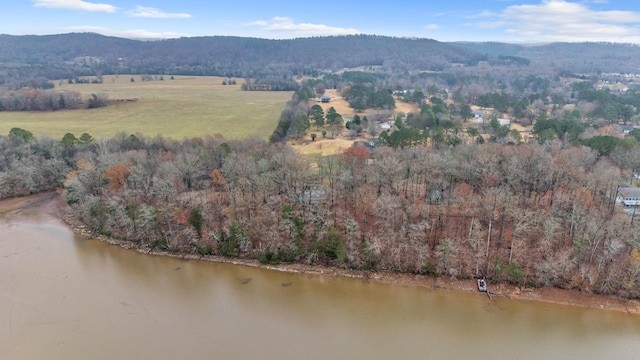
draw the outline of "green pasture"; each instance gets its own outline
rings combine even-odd
[[[56,87],[78,91],[87,99],[92,93],[105,93],[111,100],[138,98],[136,102],[118,104],[96,109],[84,109],[49,112],[0,112],[0,134],[5,135],[15,126],[30,131],[37,136],[49,136],[60,139],[67,132],[79,135],[86,132],[95,137],[110,137],[119,132],[139,133],[152,137],[159,135],[175,139],[221,134],[226,138],[235,139],[255,136],[266,140],[276,126],[281,112],[291,96],[291,92],[249,92],[240,90],[241,79],[237,79],[237,85],[222,85],[223,77],[198,77],[178,76],[164,75],[164,80],[142,81],[139,75],[121,75],[117,76],[105,76],[103,84],[69,84],[65,81],[56,82]]]

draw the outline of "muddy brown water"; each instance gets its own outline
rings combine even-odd
[[[594,309],[503,299],[490,300],[481,294],[383,284],[361,280],[285,273],[250,267],[147,255],[74,235],[52,212],[53,198],[45,198],[28,208],[0,211],[0,359],[327,359],[640,359],[640,316]]]

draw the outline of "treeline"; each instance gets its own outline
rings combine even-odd
[[[44,78],[40,78],[36,79],[32,78],[27,80],[17,82],[13,84],[13,88],[9,90],[14,90],[26,88],[37,89],[52,89],[56,86],[51,82]]]
[[[345,86],[342,90],[342,95],[352,108],[357,111],[362,111],[368,108],[374,108],[395,109],[395,100],[390,89],[377,89],[372,86],[368,86],[357,84],[350,86]]]
[[[299,88],[299,84],[290,77],[284,76],[266,76],[264,77],[259,77],[255,79],[246,78],[244,82],[241,86],[241,89],[247,91],[293,91]]]
[[[620,121],[626,124],[630,122],[633,116],[637,114],[640,107],[640,99],[638,95],[637,89],[629,91],[621,95],[612,94],[608,88],[596,89],[591,82],[581,82],[572,84],[572,96],[576,97],[578,101],[583,101],[595,104],[594,108],[588,115],[592,118],[603,119],[610,123],[616,123]]]
[[[304,85],[297,88],[292,97],[287,103],[281,114],[277,125],[269,139],[271,143],[275,143],[283,141],[287,139],[291,132],[291,127],[295,118],[304,118],[308,120],[310,113],[310,108],[308,104],[308,100],[314,97],[314,92],[308,85]]]
[[[79,92],[75,91],[58,90],[22,89],[11,91],[0,91],[0,111],[53,111],[61,109],[74,109],[79,107],[84,102]]]
[[[23,89],[14,91],[0,91],[0,111],[54,111],[64,109],[76,109],[85,107],[89,109],[103,107],[108,105],[109,99],[108,95],[102,93],[98,94],[93,94],[85,101],[78,91],[58,90],[49,90]]]
[[[61,187],[66,177],[66,198],[74,214],[97,233],[134,242],[141,246],[176,252],[255,258],[265,263],[297,261],[313,264],[319,263],[364,270],[388,270],[464,278],[484,275],[496,282],[504,281],[524,286],[557,286],[633,298],[640,297],[640,240],[635,219],[614,206],[619,185],[631,175],[631,169],[618,167],[613,156],[602,156],[585,146],[563,146],[557,143],[510,146],[493,143],[397,150],[383,148],[371,154],[363,147],[349,148],[341,156],[321,158],[314,165],[284,144],[267,144],[259,140],[227,141],[221,138],[197,138],[180,141],[121,134],[111,139],[66,142],[34,138],[25,130],[0,138],[0,193],[4,197]]]
[[[66,175],[73,169],[74,163],[73,155],[60,141],[49,138],[35,138],[30,131],[14,127],[7,136],[0,136],[0,198],[29,195],[34,193],[61,188]]]
[[[640,297],[640,240],[635,219],[614,206],[619,185],[631,176],[631,169],[618,167],[614,156],[602,156],[585,146],[563,146],[559,143],[507,146],[493,143],[397,150],[383,148],[370,155],[363,147],[348,148],[341,156],[321,158],[314,166],[283,143],[270,145],[258,140],[226,141],[219,137],[179,141],[122,134],[114,138],[87,143],[32,139],[19,132],[8,137],[1,137],[0,190],[4,196],[22,194],[61,186],[66,176],[67,200],[74,214],[97,233],[168,251],[257,258],[266,263],[289,261],[326,264],[364,270],[388,270],[464,278],[485,275],[493,281],[505,281],[524,286],[554,286],[636,298]]]
[[[267,145],[259,141],[228,142],[212,138],[176,142],[137,138],[132,148],[121,138],[103,142],[100,151],[77,153],[77,171],[69,177],[67,199],[75,214],[98,233],[169,251],[257,258],[264,262],[294,261],[329,264],[365,270],[389,270],[466,278],[484,274],[493,280],[529,286],[549,285],[637,298],[640,293],[637,224],[614,206],[616,190],[627,174],[587,147],[561,147],[556,144],[512,146],[489,144],[437,149],[380,150],[368,162],[366,149],[348,150],[341,156],[320,159],[315,167],[284,144]]]

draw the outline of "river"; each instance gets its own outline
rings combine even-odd
[[[25,207],[0,207],[0,359],[282,359],[606,359],[640,359],[640,316],[618,312],[499,298],[491,300],[481,294],[369,282],[365,280],[279,272],[251,267],[147,255],[102,242],[78,237],[58,219],[54,196],[44,196]]]

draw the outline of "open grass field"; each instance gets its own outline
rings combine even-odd
[[[117,76],[105,76],[103,84],[62,84],[60,88],[79,91],[86,99],[93,93],[106,93],[110,100],[138,98],[136,102],[118,104],[96,109],[85,109],[48,112],[0,112],[0,134],[6,135],[12,127],[19,127],[30,131],[37,136],[49,136],[60,139],[67,132],[79,135],[86,132],[95,137],[110,137],[119,132],[139,133],[152,137],[158,135],[175,139],[221,134],[226,138],[235,139],[253,136],[266,139],[276,126],[281,112],[291,97],[291,92],[249,92],[240,90],[241,79],[237,79],[237,85],[222,85],[223,77],[199,77],[177,76],[172,81],[170,75],[165,75],[164,80],[142,81],[139,75],[121,75]]]

